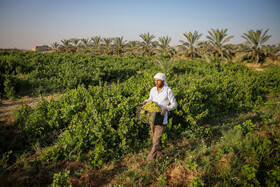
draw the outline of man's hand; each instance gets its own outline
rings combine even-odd
[[[168,110],[168,108],[167,107],[163,107],[160,112],[163,117]]]
[[[139,105],[142,106],[146,104],[147,103],[149,102],[145,101]]]

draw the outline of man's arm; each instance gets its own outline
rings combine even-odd
[[[177,102],[176,102],[174,94],[172,90],[170,89],[168,93],[168,97],[170,104],[171,105],[167,106],[167,110],[169,111],[175,109],[177,106]]]
[[[146,100],[145,101],[145,102],[149,102],[153,100],[153,93],[152,95],[153,89],[150,90],[149,98]]]
[[[152,92],[152,88],[149,95],[149,98],[142,103],[140,104],[143,105],[144,105],[149,102],[153,100]]]

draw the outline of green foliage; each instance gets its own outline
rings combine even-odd
[[[257,125],[253,124],[251,120],[248,120],[244,122],[243,121],[242,125],[235,126],[235,129],[241,129],[243,133],[246,133],[244,134],[252,132],[255,128],[256,126]]]
[[[7,97],[10,98],[14,98],[16,93],[15,90],[15,85],[13,80],[11,76],[6,76],[6,78],[4,82],[4,91]]]
[[[150,127],[137,120],[136,115],[139,104],[148,98],[150,89],[154,86],[153,76],[161,69],[149,58],[107,57],[87,55],[20,53],[12,54],[0,54],[1,64],[4,75],[1,79],[5,87],[0,88],[7,98],[20,94],[21,84],[29,85],[31,90],[35,93],[65,90],[64,94],[56,101],[48,101],[41,99],[37,106],[33,108],[24,103],[16,113],[15,123],[23,132],[29,143],[33,145],[37,143],[42,149],[37,162],[43,165],[59,162],[63,160],[73,161],[79,159],[88,161],[92,167],[101,167],[108,162],[122,157],[130,153],[134,153],[150,145],[149,133]],[[196,159],[189,159],[183,160],[194,170],[202,165],[208,173],[207,177],[193,179],[192,186],[202,186],[213,182],[221,181],[222,176],[230,180],[229,185],[256,185],[273,184],[278,180],[279,142],[265,137],[256,137],[256,133],[259,129],[260,120],[271,126],[276,123],[276,118],[271,121],[272,117],[269,111],[276,106],[274,102],[266,101],[265,94],[276,93],[280,83],[279,69],[260,72],[255,72],[244,66],[236,64],[221,64],[217,65],[197,61],[189,62],[181,60],[168,67],[167,81],[174,93],[178,106],[175,110],[168,113],[169,121],[162,138],[164,145],[168,145],[169,140],[183,136],[187,140],[194,141],[198,139],[209,138],[217,135],[214,130],[218,128],[214,125],[218,118],[235,113],[254,110],[257,115],[256,119],[247,119],[240,122],[232,129],[228,131],[222,131],[221,136],[213,146],[209,145],[202,141],[196,142],[199,147],[191,152],[182,154],[191,154]],[[68,170],[54,175],[53,185],[67,185],[70,174]],[[226,155],[234,155],[229,160],[230,166],[223,171],[219,170],[215,164],[219,164]],[[155,179],[162,184],[166,183],[165,176],[157,175]],[[171,163],[170,159],[162,165],[161,171]],[[260,105],[264,106],[266,110],[256,109]],[[236,160],[237,156],[244,159]],[[239,180],[234,180],[237,175]],[[207,155],[207,159],[203,160]]]
[[[10,157],[11,152],[12,154],[12,149],[11,151],[6,152],[1,155],[0,164],[0,173],[1,173],[6,170],[8,166],[8,162]]]
[[[266,180],[266,183],[264,183],[268,186],[276,186],[278,185],[279,187],[280,177],[280,167],[278,166],[276,166],[276,168],[269,171],[267,171],[267,176],[268,176]]]
[[[92,166],[101,166],[103,164],[104,160],[106,157],[106,153],[103,146],[100,144],[95,144],[95,146],[94,150],[90,151],[89,154],[90,159]]]
[[[166,177],[165,176],[161,176],[157,178],[157,180],[161,186],[166,186]]]
[[[166,132],[165,131],[162,135],[161,142],[162,140],[162,147],[165,147],[167,143],[168,137]]]
[[[244,185],[247,186],[260,186],[260,184],[258,180],[256,179],[256,175],[257,169],[253,168],[255,167],[251,167],[248,165],[244,165],[242,169],[242,173],[245,177],[245,178],[244,182],[245,181]]]
[[[99,85],[80,85],[79,81],[74,83],[71,76],[72,82],[68,82],[66,87],[71,88],[78,84],[77,88],[68,91],[57,101],[49,101],[43,100],[33,109],[25,105],[18,111],[16,121],[32,143],[39,142],[41,146],[49,146],[56,142],[51,153],[47,150],[42,160],[57,159],[63,159],[74,160],[88,153],[93,166],[99,166],[110,159],[115,158],[147,145],[141,140],[148,135],[148,127],[136,120],[137,106],[148,97],[149,92],[153,85],[153,75],[158,71],[154,71],[146,70],[146,73],[132,75],[121,83],[114,83],[109,86],[105,83],[99,82]],[[169,125],[166,129],[166,137],[173,138],[181,134],[186,137],[201,136],[207,137],[212,134],[210,127],[200,126],[206,121],[210,121],[221,115],[225,115],[234,111],[243,110],[252,107],[258,102],[263,102],[262,94],[266,93],[266,85],[259,87],[260,82],[257,74],[242,66],[232,65],[221,65],[218,69],[215,65],[198,62],[187,63],[183,62],[177,62],[170,73],[167,82],[174,92],[179,107],[169,115]],[[112,69],[126,67],[130,67],[123,58],[107,57],[102,63],[113,60],[121,61],[117,64],[111,64]],[[251,120],[243,123],[241,127],[244,133],[251,132],[255,127]],[[79,64],[69,63],[68,61],[60,66],[69,70],[77,68]],[[66,58],[75,57],[85,58],[85,56],[73,55]],[[102,57],[93,57],[97,63]],[[76,77],[72,71],[69,75]],[[108,68],[104,66],[104,72]],[[166,139],[164,135],[163,142]],[[118,77],[117,73],[114,77]]]
[[[71,186],[69,187],[73,186],[69,184],[69,180],[70,170],[64,170],[66,171],[59,172],[54,174],[53,179],[53,181],[51,185],[53,187],[66,187],[67,185],[67,187]]]
[[[191,187],[204,186],[205,186],[205,182],[204,184],[203,180],[199,179],[198,177],[194,177],[194,178],[191,184],[190,185]]]
[[[275,67],[273,68],[266,69],[263,73],[260,73],[260,86],[265,87],[262,89],[267,89],[271,91],[269,92],[279,92],[280,88],[280,68]]]
[[[8,52],[0,52],[0,91],[4,96],[12,98],[19,95],[30,94],[38,95],[38,94],[62,91],[75,88],[82,84],[86,86],[93,85],[99,85],[100,82],[108,82],[112,80],[119,81],[123,81],[135,74],[137,71],[151,67],[152,63],[146,63],[148,58],[133,58],[128,57],[124,58],[116,57],[102,56],[75,54],[77,55],[65,54],[57,54],[27,53],[20,52],[16,53]]]

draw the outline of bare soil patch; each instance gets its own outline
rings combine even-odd
[[[259,64],[255,64],[247,63],[246,66],[249,67],[250,67],[257,71],[264,71],[264,69],[260,67],[262,66]]]
[[[280,67],[280,60],[273,61],[269,60],[267,60],[264,64],[256,63],[246,63],[246,66],[251,68],[257,71],[265,71],[263,70],[270,66],[276,66]]]
[[[32,107],[35,107],[39,101],[41,99],[38,97],[33,97],[25,96],[21,98],[15,101],[16,100],[4,100],[3,99],[2,104],[0,107],[0,124],[3,123],[9,123],[13,122],[14,118],[12,115],[14,110],[20,109],[21,105],[20,103],[24,102],[28,105]],[[53,95],[44,96],[43,98],[49,101],[52,99],[57,100],[61,94],[51,94]]]

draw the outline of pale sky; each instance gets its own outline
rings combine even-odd
[[[251,29],[255,30],[260,29],[264,30],[269,29],[267,34],[272,36],[266,44],[276,44],[280,43],[280,0],[137,0],[48,0],[0,0],[0,48],[10,48],[29,49],[34,45],[50,45],[55,42],[61,43],[60,41],[64,39],[79,38],[90,38],[94,36],[109,37],[119,37],[123,36],[126,41],[136,40],[141,41],[140,34],[148,32],[156,36],[155,40],[162,36],[168,36],[172,38],[171,45],[179,45],[178,40],[186,40],[182,33],[197,31],[202,34],[201,41],[207,41],[206,37],[210,29],[228,29],[227,35],[232,35],[235,37],[228,43],[241,43],[245,41],[241,36],[246,33]]]

